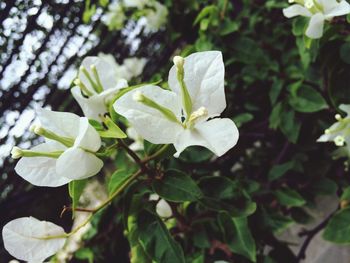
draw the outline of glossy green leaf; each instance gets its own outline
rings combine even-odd
[[[223,234],[225,243],[227,243],[232,252],[242,255],[254,262],[256,262],[256,247],[255,242],[250,231],[246,217],[232,218],[229,214],[225,213],[220,213],[218,219],[222,234]]]
[[[333,216],[327,225],[324,231],[323,236],[324,239],[334,243],[341,244],[350,244],[350,208],[346,208],[339,211],[334,215]]]
[[[141,244],[146,252],[153,260],[157,262],[178,263],[185,263],[184,254],[181,247],[172,237],[162,220],[158,217],[147,210],[143,210],[138,216],[137,226],[139,240]]]
[[[122,185],[126,182],[126,180],[134,173],[131,171],[127,171],[123,169],[122,169],[114,172],[108,182],[108,191],[109,195],[111,195]]]
[[[72,200],[72,206],[73,218],[75,214],[75,210],[74,210],[78,205],[80,196],[81,196],[86,185],[88,180],[86,179],[82,179],[84,180],[77,180],[71,181],[68,185],[69,194]]]
[[[161,179],[154,180],[152,186],[155,192],[161,197],[169,201],[177,202],[192,201],[196,201],[202,197],[202,193],[197,184],[193,181],[191,177],[178,170],[168,170]]]

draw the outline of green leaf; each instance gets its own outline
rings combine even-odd
[[[160,180],[154,180],[152,187],[157,194],[161,197],[169,201],[178,202],[191,201],[195,201],[202,197],[202,193],[197,184],[193,181],[191,177],[178,170],[168,170]]]
[[[323,234],[323,238],[328,241],[339,244],[350,244],[350,207],[339,211],[336,213],[334,215],[330,220],[325,229]]]
[[[268,175],[268,179],[271,181],[275,180],[281,177],[286,173],[292,169],[293,169],[295,163],[294,161],[290,161],[285,163],[273,166],[273,168],[269,171]]]
[[[255,212],[256,208],[256,203],[252,201],[248,194],[244,190],[242,186],[226,177],[219,176],[217,177],[204,177],[200,179],[199,186],[202,190],[204,197],[200,200],[201,204],[215,211],[226,211],[230,213],[230,215],[236,217],[241,216],[247,216]]]
[[[209,5],[209,6],[204,7],[197,16],[193,24],[194,25],[198,24],[200,21],[216,12],[217,12],[217,6],[213,5]]]
[[[94,251],[89,248],[80,248],[80,249],[76,251],[74,255],[75,255],[76,258],[82,260],[86,260],[90,263],[93,263],[94,261]]]
[[[235,54],[235,59],[240,62],[242,62],[248,64],[264,64],[262,65],[268,64],[268,60],[270,62],[260,46],[259,46],[255,40],[249,38],[243,37],[239,37],[241,38],[238,38],[233,42],[231,46],[236,53]]]
[[[282,103],[280,102],[278,102],[273,108],[269,118],[269,127],[274,130],[278,128],[281,122],[282,107]]]
[[[289,217],[284,216],[274,211],[269,212],[264,209],[263,208],[261,216],[262,222],[262,223],[274,233],[276,234],[280,233],[294,223],[294,221]]]
[[[98,131],[99,135],[103,138],[126,138],[127,136],[118,126],[118,125],[114,123],[112,119],[108,116],[104,116],[106,117],[102,117],[103,121],[103,122],[107,128],[107,129],[108,130]]]
[[[293,20],[293,26],[292,31],[295,36],[302,36],[304,33],[309,20],[308,18],[304,17],[298,17]]]
[[[162,220],[158,217],[147,210],[143,210],[143,211],[139,213],[137,223],[138,229],[137,229],[140,242],[146,252],[153,260],[157,262],[178,263],[185,263],[184,254],[181,247],[172,237]]]
[[[81,180],[76,180],[69,182],[68,186],[69,194],[72,200],[72,206],[73,218],[75,215],[75,210],[74,210],[78,205],[80,196],[81,196],[88,180],[89,179],[85,179]]]
[[[124,184],[127,180],[133,173],[133,172],[129,170],[129,171],[122,169],[114,172],[109,180],[108,185],[108,191],[109,195],[112,195],[120,186]]]
[[[223,212],[218,215],[219,225],[225,241],[233,252],[244,256],[250,260],[256,263],[256,247],[255,242],[252,236],[247,222],[247,217],[233,218],[228,214]]]
[[[274,105],[276,102],[278,97],[281,92],[284,82],[279,79],[276,78],[273,83],[270,90],[269,95],[270,100],[272,105]]]
[[[254,116],[252,114],[248,113],[241,113],[243,114],[239,114],[239,115],[234,117],[233,120],[238,128],[242,126],[243,124],[248,122],[254,119]]]
[[[334,181],[327,178],[320,178],[312,184],[311,187],[310,191],[316,195],[332,195],[336,194],[338,187],[336,183]]]
[[[320,111],[320,110],[328,108],[327,103],[321,94],[314,89],[310,87],[306,86],[302,86],[297,92],[296,96],[291,95],[289,98],[289,104],[297,111],[306,113],[310,113]]]
[[[281,205],[284,205],[290,207],[296,207],[303,206],[306,202],[304,198],[297,192],[296,191],[289,188],[283,188],[285,189],[275,191],[274,193],[277,199]]]
[[[350,186],[346,188],[345,188],[340,198],[341,201],[350,201]]]
[[[282,132],[287,138],[289,141],[295,144],[296,143],[298,139],[301,126],[300,122],[295,118],[295,112],[291,110],[292,111],[283,111],[281,115],[281,121],[279,125],[280,128]]]

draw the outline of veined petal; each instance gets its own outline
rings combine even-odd
[[[324,0],[322,1],[326,3],[324,4],[325,6],[327,2],[329,6],[325,7],[325,15],[327,19],[338,16],[346,15],[350,13],[350,5],[346,0],[342,0],[342,1],[338,3],[336,0]]]
[[[109,57],[108,59],[101,57],[96,57],[90,56],[92,57],[86,57],[82,62],[82,66],[86,68],[86,69],[90,75],[90,76],[94,76],[92,71],[91,70],[91,66],[93,65],[95,66],[102,85],[104,90],[114,88],[118,86],[118,78],[116,74],[116,71],[117,63],[112,63],[112,59]],[[85,74],[79,70],[79,78],[83,83],[91,92],[96,93],[94,90]]]
[[[196,111],[201,107],[205,107],[208,111],[209,116],[219,115],[226,107],[226,104],[224,88],[224,75],[225,71],[223,62],[222,53],[218,51],[207,51],[205,52],[199,52],[192,54],[185,58],[184,69],[184,81],[186,85],[192,101],[192,111]],[[181,90],[179,82],[177,79],[177,74],[175,64],[170,70],[168,80],[170,89],[181,96]]]
[[[80,121],[79,130],[79,134],[76,139],[74,145],[74,147],[80,147],[87,150],[94,152],[97,152],[98,150],[101,146],[101,139],[98,133],[89,123],[88,119],[85,117],[81,117],[79,121]]]
[[[312,15],[310,11],[306,8],[304,6],[297,4],[295,4],[283,9],[283,13],[285,17],[290,18],[297,16],[302,16],[311,17]]]
[[[61,112],[53,111],[42,108],[37,108],[37,114],[41,124],[43,127],[61,136],[72,138],[76,138],[78,134],[79,124],[79,116],[75,114],[67,112]]]
[[[186,148],[190,146],[202,146],[207,148],[218,156],[222,156],[224,154],[229,150],[236,145],[239,137],[239,133],[237,128],[233,121],[227,118],[222,119],[216,118],[211,120],[197,124],[193,130],[186,130],[179,135],[175,144],[174,145],[177,151],[174,156],[178,157],[182,151]]]
[[[181,100],[176,93],[163,89],[157,86],[147,85],[137,89],[134,91],[130,91],[117,100],[113,105],[116,112],[126,118],[130,122],[132,126],[141,137],[155,144],[167,144],[174,143],[179,132],[183,129],[181,125],[171,121],[164,117],[164,115],[158,111],[139,102],[134,100],[133,97],[134,92],[138,91],[149,98],[172,111],[178,118],[180,121],[181,115]]]
[[[91,153],[87,152],[80,148],[72,147],[65,151],[57,160],[56,167],[56,171],[60,176],[65,177],[69,179],[74,180],[84,179],[92,176],[96,174],[100,171],[103,166],[103,161]]]
[[[17,163],[15,167],[16,173],[24,179],[32,184],[37,186],[56,187],[64,185],[70,182],[72,180],[61,176],[56,173],[56,165],[57,159],[53,158],[45,157],[22,157]],[[40,144],[36,146],[31,149],[32,151],[43,152],[62,151],[67,148],[59,143],[52,141]]]
[[[315,39],[321,38],[323,34],[324,23],[325,17],[322,13],[317,13],[313,15],[310,20],[309,23],[308,27],[306,31],[306,35],[310,38]]]
[[[45,221],[41,221],[33,217],[22,217],[11,221],[5,225],[2,231],[2,236],[5,249],[14,257],[21,260],[31,262],[42,262],[47,258],[60,250],[64,246],[66,239],[65,237],[50,239],[38,239],[41,238],[51,236],[64,236],[65,234],[63,228],[53,223]]]

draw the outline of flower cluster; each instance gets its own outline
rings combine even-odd
[[[338,107],[347,114],[346,115],[345,119],[339,114],[335,114],[335,120],[336,118],[337,122],[333,124],[330,128],[326,129],[324,134],[316,141],[321,142],[334,142],[336,146],[340,147],[345,145],[346,144],[348,150],[350,153],[350,105],[345,105],[343,104]]]
[[[141,18],[145,19],[144,27],[147,32],[154,32],[158,30],[165,24],[167,20],[168,12],[167,8],[162,4],[157,1],[153,0],[148,1],[140,0],[123,0],[118,2],[114,1],[108,7],[108,12],[103,18],[104,23],[108,26],[109,30],[119,30],[123,28],[125,23],[127,19],[125,12],[128,10],[133,10],[133,17],[137,18],[137,19]]]
[[[345,0],[338,1],[336,0],[289,0],[289,3],[294,3],[287,8],[283,9],[283,14],[288,18],[298,16],[302,16],[310,18],[308,26],[305,33],[309,38],[316,39],[321,38],[323,34],[325,21],[331,21],[334,17],[346,15],[350,13],[350,7],[349,3]]]
[[[176,150],[174,156],[178,157],[187,147],[194,145],[206,147],[218,156],[223,155],[237,143],[239,135],[237,127],[231,119],[218,117],[226,107],[224,87],[224,65],[221,52],[217,51],[197,52],[185,58],[174,56],[174,65],[170,70],[168,80],[170,91],[154,85],[143,85],[128,87],[127,80],[141,73],[144,64],[138,67],[133,66],[132,60],[126,61],[124,66],[119,66],[110,56],[88,57],[83,60],[72,90],[73,96],[81,107],[85,117],[80,117],[72,113],[57,112],[41,108],[37,110],[39,122],[31,127],[32,132],[45,138],[45,142],[25,151],[15,146],[12,151],[12,157],[19,160],[15,168],[18,174],[33,185],[55,187],[96,175],[103,167],[102,155],[108,147],[104,147],[101,138],[112,138],[119,139],[126,136],[120,129],[105,113],[109,112],[111,102],[115,111],[126,118],[131,126],[128,130],[131,138],[137,140],[137,150],[141,150],[140,142],[144,139],[154,144],[173,144]],[[3,238],[6,249],[14,256],[22,260],[41,262],[62,248],[67,238],[78,230],[67,233],[53,223],[42,221],[30,217],[16,219],[8,223],[3,230]],[[172,216],[172,210],[167,202],[157,196],[151,196],[150,200],[157,201],[156,210],[159,215],[166,218]],[[102,122],[108,130],[95,129],[88,120]],[[97,211],[110,202],[111,198],[93,211]],[[25,249],[19,251],[15,248],[19,245]]]

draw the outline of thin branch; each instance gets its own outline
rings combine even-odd
[[[308,247],[312,240],[318,232],[319,232],[324,228],[325,228],[329,221],[338,209],[332,213],[328,216],[319,224],[315,227],[313,229],[309,230],[302,231],[299,235],[300,237],[305,236],[307,236],[302,245],[297,256],[296,263],[301,262],[306,256],[306,251]]]

